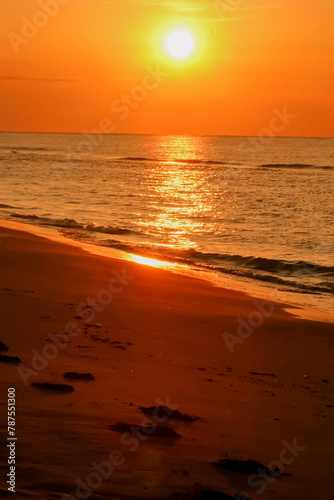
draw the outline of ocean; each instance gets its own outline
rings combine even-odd
[[[57,134],[22,133],[0,133],[0,218],[39,226],[55,228],[69,238],[112,249],[126,256],[138,256],[174,264],[175,268],[230,286],[234,283],[255,285],[264,291],[277,290],[297,304],[305,304],[332,312],[334,291],[333,228],[334,139],[195,136]]]

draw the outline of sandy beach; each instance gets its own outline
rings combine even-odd
[[[309,500],[327,498],[334,485],[331,461],[334,411],[333,390],[333,323],[303,320],[285,311],[282,305],[254,298],[241,292],[215,287],[209,283],[151,267],[90,254],[78,247],[0,226],[1,355],[0,360],[1,422],[1,478],[9,473],[7,439],[7,393],[9,386],[16,389],[16,494],[8,493],[6,484],[0,483],[3,498],[62,499],[143,499],[244,498],[270,500]],[[257,463],[267,468],[259,476]]]

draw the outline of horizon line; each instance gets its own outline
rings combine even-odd
[[[215,137],[246,138],[277,139],[334,139],[334,136],[281,136],[263,137],[256,135],[250,135],[220,134],[200,134],[178,133],[174,134],[170,133],[166,134],[152,133],[99,133],[86,131],[84,132],[59,132],[47,131],[49,132],[41,131],[20,131],[4,130],[0,130],[0,134],[39,134],[68,135],[92,135],[115,136],[127,135],[132,136],[142,135],[143,136],[177,136],[200,137]]]

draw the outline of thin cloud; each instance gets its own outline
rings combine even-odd
[[[202,10],[205,8],[202,0],[197,1],[181,2],[160,1],[154,0],[143,0],[141,3],[143,6],[158,7],[174,11],[181,12],[190,12]]]
[[[212,22],[233,21],[241,19],[254,19],[257,17],[255,11],[259,11],[266,10],[284,8],[290,5],[286,3],[279,3],[281,4],[258,5],[250,5],[246,6],[242,5],[234,7],[231,6],[231,8],[224,11],[224,16],[213,18],[209,20]],[[217,8],[219,5],[217,3]]]
[[[133,77],[129,77],[118,78],[106,76],[96,77],[88,77],[66,78],[55,77],[41,78],[26,77],[18,76],[0,75],[0,81],[36,82],[59,83],[78,83],[96,81],[107,81],[111,82],[118,81],[136,81]]]
[[[244,6],[246,7],[241,6],[240,5],[239,10],[244,10],[246,11],[251,10],[255,10],[272,9],[285,7],[289,5],[290,4],[285,3],[282,3],[278,4],[262,5]]]
[[[35,78],[29,77],[11,76],[3,75],[5,76],[0,76],[0,80],[15,81],[25,81],[46,82],[59,82],[63,83],[70,82],[76,82],[80,79],[62,78]]]

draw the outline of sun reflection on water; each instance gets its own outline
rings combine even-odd
[[[131,254],[129,260],[129,261],[134,262],[138,264],[144,265],[156,268],[167,269],[172,269],[178,267],[178,265],[174,263],[166,262],[155,259],[141,256],[133,254]]]
[[[149,200],[148,207],[153,215],[151,219],[151,227],[153,231],[165,237],[170,246],[180,249],[187,249],[197,247],[190,236],[195,233],[201,233],[204,229],[204,217],[212,212],[213,208],[208,183],[207,174],[203,165],[189,164],[188,168],[183,166],[188,162],[200,159],[197,153],[197,137],[163,137],[159,146],[160,151],[168,150],[169,157],[152,171],[148,180],[152,191],[152,195]]]

